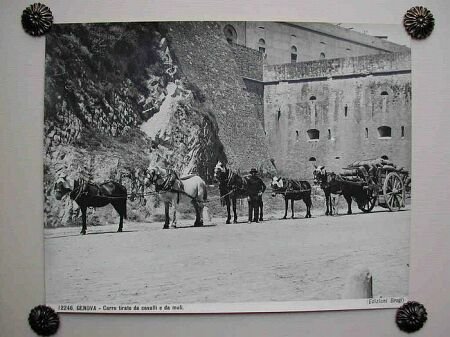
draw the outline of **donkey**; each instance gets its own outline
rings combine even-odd
[[[58,178],[54,186],[55,194],[55,198],[60,201],[65,195],[69,193],[70,198],[78,204],[82,213],[82,229],[80,234],[85,235],[87,227],[87,207],[103,207],[109,204],[111,204],[118,213],[120,217],[119,226],[117,232],[122,232],[123,226],[123,219],[127,217],[127,191],[124,186],[114,181],[107,181],[101,184],[95,184],[80,178],[81,179],[75,179],[71,185],[66,176]]]
[[[291,200],[291,204],[292,218],[294,218],[294,200],[303,200],[306,206],[306,213],[305,218],[311,218],[311,208],[312,204],[311,195],[311,187],[310,183],[306,181],[296,180],[280,177],[279,178],[275,176],[271,183],[272,192],[272,196],[279,194],[283,195],[285,202],[285,213],[283,219],[287,219],[288,205],[288,201]]]
[[[185,177],[179,178],[173,170],[165,169],[158,167],[147,169],[145,183],[147,187],[153,184],[157,192],[164,203],[165,207],[165,221],[163,229],[168,229],[170,221],[170,206],[173,206],[173,217],[170,227],[175,228],[177,227],[177,208],[180,203],[190,203],[195,208],[196,218],[194,223],[194,227],[203,226],[203,214],[204,204],[207,200],[207,189],[205,181],[197,175],[190,175]]]

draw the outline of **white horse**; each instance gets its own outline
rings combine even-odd
[[[206,184],[202,178],[196,175],[190,175],[185,177],[179,178],[173,170],[169,170],[157,167],[147,169],[145,183],[147,187],[151,184],[155,185],[156,192],[158,193],[165,206],[165,218],[164,229],[168,229],[170,221],[170,206],[173,206],[173,215],[171,227],[176,228],[177,222],[177,208],[180,203],[190,203],[194,207],[196,214],[196,218],[194,223],[194,227],[198,227],[203,226],[203,212],[205,208],[204,203],[207,199],[207,189]]]

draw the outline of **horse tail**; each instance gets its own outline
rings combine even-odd
[[[207,193],[208,195],[207,191],[207,187],[206,184],[203,185],[204,187],[203,202],[204,200],[206,203],[207,199]]]

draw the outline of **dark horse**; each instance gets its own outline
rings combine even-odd
[[[354,182],[348,181],[333,172],[327,172],[324,166],[319,166],[313,171],[314,179],[314,183],[319,185],[324,192],[326,201],[326,215],[332,215],[331,194],[343,195],[347,203],[348,207],[347,214],[352,214],[351,204],[353,199],[357,202],[358,206],[362,209],[364,204],[368,202],[368,194],[362,185]]]
[[[249,198],[249,212],[255,208],[259,208],[257,213],[255,209],[255,221],[263,221],[263,202],[261,197],[257,195],[250,195],[245,187],[247,183],[246,179],[242,177],[238,174],[225,166],[225,164],[219,161],[214,170],[214,177],[219,183],[219,190],[222,202],[227,206],[227,218],[226,223],[230,225],[231,217],[230,207],[232,203],[234,217],[233,222],[237,224],[237,218],[236,205],[237,199],[242,199]],[[255,205],[258,207],[253,207]],[[250,220],[250,213],[249,218]]]
[[[296,180],[285,178],[279,177],[274,177],[271,184],[272,192],[272,196],[275,196],[277,194],[282,194],[284,198],[285,202],[285,213],[283,219],[287,219],[288,205],[288,201],[291,200],[291,204],[292,218],[294,218],[294,200],[303,200],[306,206],[306,213],[305,218],[311,218],[311,212],[310,212],[312,204],[311,197],[311,187],[310,183],[306,181]]]
[[[57,180],[54,187],[55,189],[55,196],[57,200],[61,200],[63,196],[69,193],[70,198],[78,204],[82,213],[82,229],[80,234],[86,234],[87,207],[103,207],[109,204],[111,204],[118,213],[120,217],[118,232],[122,232],[123,224],[123,219],[127,217],[127,189],[122,185],[113,181],[107,181],[98,185],[87,181],[83,179],[75,179],[72,186],[65,176]]]

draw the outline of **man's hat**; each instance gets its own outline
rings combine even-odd
[[[254,168],[253,167],[250,171],[250,175],[251,174],[259,172]]]

